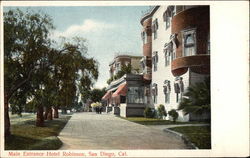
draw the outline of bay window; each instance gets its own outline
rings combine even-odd
[[[186,30],[182,32],[183,38],[183,52],[184,52],[183,56],[189,56],[196,55],[196,33],[195,29],[190,29],[192,30],[187,30],[186,32]]]
[[[143,103],[144,93],[144,88],[142,87],[128,87],[127,98],[127,103]]]

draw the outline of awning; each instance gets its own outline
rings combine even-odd
[[[106,93],[102,98],[103,100],[107,100],[111,98],[111,91],[110,91],[106,92]]]
[[[115,92],[116,93],[113,93],[112,97],[116,97],[120,95],[125,96],[126,96],[127,90],[127,85],[128,84],[124,83],[122,84],[121,84]]]

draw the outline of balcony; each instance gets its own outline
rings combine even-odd
[[[189,56],[177,58],[172,61],[171,66],[172,74],[175,76],[179,76],[184,74],[187,72],[188,68],[190,68],[192,72],[193,72],[201,74],[209,74],[210,72],[210,55],[204,54],[203,55],[199,55]]]

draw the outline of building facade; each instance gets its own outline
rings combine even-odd
[[[150,93],[144,92],[151,95],[145,97],[145,102],[150,103],[151,107],[157,108],[160,104],[164,105],[166,110],[177,109],[179,104],[187,89],[187,87],[198,82],[202,82],[206,77],[210,77],[210,33],[209,6],[156,6],[141,18],[143,47],[143,60],[141,61],[142,65],[144,82],[147,83],[145,87],[145,91],[150,91]],[[183,115],[182,111],[178,111],[179,115],[178,121],[199,120],[198,116]],[[211,114],[203,114],[202,118],[207,119]],[[168,116],[167,119],[171,119]]]
[[[142,71],[141,67],[139,63],[140,63],[139,61],[141,60],[142,56],[135,56],[127,55],[123,54],[125,55],[119,55],[115,56],[114,60],[109,64],[110,69],[109,73],[110,71],[110,77],[112,77],[116,75],[119,71],[121,71],[122,66],[128,66],[130,64],[132,69],[131,73],[136,74],[138,74],[142,72]]]
[[[120,55],[115,57],[113,61],[110,64],[110,77],[114,77],[121,69],[122,66],[131,64],[131,69],[132,67],[131,73],[127,74],[126,74],[120,78],[114,80],[109,84],[107,88],[107,93],[101,99],[105,101],[108,108],[107,109],[116,115],[120,115],[124,117],[135,116],[143,116],[143,112],[145,108],[144,99],[144,85],[141,66],[140,67],[140,62],[142,58],[142,56],[136,56]]]

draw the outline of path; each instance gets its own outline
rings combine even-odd
[[[175,138],[161,130],[152,128],[125,120],[118,118],[111,114],[102,114],[88,113],[75,113],[61,132],[59,137],[63,143],[61,150],[70,150],[75,149],[75,150],[98,149],[122,149],[126,150],[133,149],[183,149],[187,148],[185,144],[179,139]]]

